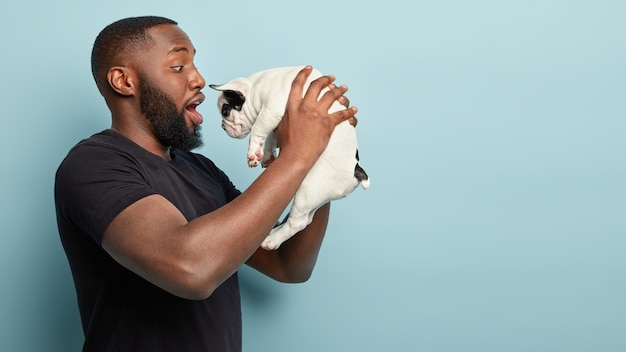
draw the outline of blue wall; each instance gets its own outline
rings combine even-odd
[[[56,233],[52,194],[53,175],[59,162],[76,141],[109,126],[108,112],[91,79],[89,65],[90,46],[101,28],[120,17],[148,14],[164,15],[179,21],[198,49],[197,64],[209,83],[218,83],[268,67],[309,63],[350,85],[349,98],[360,108],[358,129],[362,164],[372,177],[372,188],[335,203],[327,238],[313,279],[303,285],[281,285],[244,268],[242,275],[246,351],[551,351],[626,351],[626,216],[626,69],[626,28],[623,23],[626,3],[618,1],[391,1],[377,2],[321,0],[304,6],[292,1],[209,2],[205,1],[23,1],[3,5],[0,35],[2,45],[1,70],[2,142],[0,268],[0,349],[6,351],[77,351],[82,338],[70,273]],[[201,151],[216,161],[244,189],[258,173],[245,167],[245,142],[230,139],[219,129],[219,117],[212,101],[217,95],[207,90],[208,103],[203,105],[206,144]]]

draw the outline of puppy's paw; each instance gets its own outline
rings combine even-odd
[[[268,235],[261,245],[262,248],[268,250],[274,250],[278,249],[282,242],[278,241],[275,237],[276,236]]]
[[[254,167],[258,166],[260,162],[263,158],[263,153],[262,149],[257,149],[256,151],[252,153],[248,153],[247,158],[249,167]]]
[[[267,168],[275,159],[276,158],[274,154],[272,153],[266,153],[262,159],[262,166],[263,168]]]

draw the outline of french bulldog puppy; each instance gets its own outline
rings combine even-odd
[[[292,82],[297,74],[304,66],[294,66],[269,69],[255,73],[247,77],[236,78],[225,84],[219,85],[211,84],[210,87],[221,92],[218,98],[217,105],[222,117],[222,127],[229,136],[240,139],[250,135],[249,145],[247,154],[248,166],[254,167],[261,163],[263,167],[268,166],[276,156],[275,151],[277,147],[276,139],[273,132],[277,127],[284,114]],[[262,244],[263,249],[275,250],[285,241],[310,224],[317,209],[327,202],[345,197],[360,185],[366,190],[369,186],[369,177],[359,164],[359,160],[355,127],[347,121],[337,125],[327,147],[300,186],[295,195],[286,221],[272,230]],[[323,75],[314,69],[305,85],[305,92],[310,82]],[[336,101],[328,111],[332,112],[347,108]]]

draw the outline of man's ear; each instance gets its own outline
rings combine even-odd
[[[107,79],[108,83],[113,90],[117,93],[126,96],[130,96],[135,94],[135,82],[134,77],[130,72],[129,68],[121,66],[115,66],[110,68],[107,74]]]

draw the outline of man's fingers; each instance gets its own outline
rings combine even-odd
[[[344,95],[345,96],[342,96],[338,99],[339,103],[347,108],[351,107],[350,106],[350,101],[348,97]],[[354,127],[356,127],[358,123],[358,121],[357,117],[353,115],[354,116],[349,117],[348,120],[349,124],[353,126]]]
[[[358,110],[355,106],[349,108],[335,112],[330,115],[330,117],[335,124],[336,125],[337,125],[347,120],[350,120],[350,124],[354,126],[356,126],[356,117],[353,117],[355,116]],[[354,124],[352,123],[352,119],[354,119]]]
[[[308,65],[301,70],[299,72],[296,76],[292,82],[292,85],[289,97],[289,101],[297,101],[301,99],[303,95],[304,90],[304,86],[308,78],[312,71],[312,66]]]
[[[335,125],[348,120],[352,126],[356,126],[357,122],[355,115],[357,111],[357,107],[349,107],[350,101],[344,94],[348,91],[348,87],[344,84],[337,86],[333,83],[335,79],[335,75],[328,75],[322,76],[312,81],[305,93],[304,86],[312,71],[312,66],[307,65],[297,74],[292,83],[289,99],[292,103],[300,102],[307,104],[315,104],[327,111],[336,100],[347,109],[339,111],[333,113],[329,116]],[[327,90],[324,94],[320,95],[323,90]]]
[[[320,103],[327,104],[329,108],[335,101],[339,101],[341,103],[342,96],[349,90],[346,84],[339,86],[330,85],[328,88],[330,89],[320,98]]]
[[[358,121],[355,115],[358,109],[355,106],[351,111],[349,98],[344,95],[348,88],[345,84],[338,87],[331,83],[328,87],[329,91],[320,99],[320,104],[324,99],[328,104],[332,104],[334,101],[338,101],[342,105],[346,107],[345,113],[347,109],[347,114],[343,114],[333,120],[337,125],[347,119],[352,126],[356,127]]]
[[[318,78],[312,81],[307,90],[304,96],[304,100],[311,102],[317,102],[321,92],[326,88],[333,86],[332,83],[335,79],[335,76],[331,75],[326,75]]]
[[[340,97],[339,101],[340,103],[341,104],[347,108],[350,106],[350,102],[348,98],[344,95],[345,96]]]

